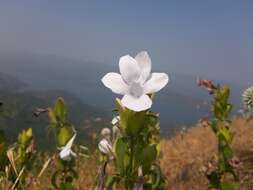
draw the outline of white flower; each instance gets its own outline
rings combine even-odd
[[[112,146],[110,142],[106,139],[102,139],[99,143],[98,146],[99,150],[103,153],[107,155],[111,155],[112,151]]]
[[[119,121],[120,120],[120,116],[115,116],[112,120],[112,122],[111,120],[112,125],[116,125]]]
[[[120,120],[120,116],[115,116],[112,120],[111,122],[113,126],[112,128],[113,136],[113,140],[115,140],[120,137],[121,137],[121,132],[119,128],[118,124]]]
[[[101,131],[101,136],[106,139],[110,141],[111,135],[111,130],[108,128],[103,128]]]
[[[59,154],[61,159],[64,160],[69,161],[71,159],[71,155],[72,156],[76,157],[76,153],[74,153],[71,149],[71,148],[76,137],[76,132],[73,136],[67,143],[64,147],[60,147],[59,149],[61,150]]]
[[[141,111],[146,110],[150,108],[152,104],[152,100],[150,98],[147,94],[151,94],[159,91],[168,83],[169,79],[168,75],[164,73],[151,73],[151,60],[147,52],[142,51],[134,58],[128,55],[121,57],[119,61],[119,66],[120,74],[112,72],[105,75],[102,79],[103,84],[117,94],[124,95],[121,101],[124,106],[134,111]]]
[[[244,103],[245,108],[251,110],[249,109],[253,109],[253,86],[249,88],[244,91],[242,95],[243,105]]]
[[[113,141],[114,141],[118,138],[122,136],[121,132],[118,126],[117,127],[116,125],[112,127],[113,135]]]

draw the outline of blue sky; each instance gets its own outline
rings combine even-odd
[[[91,60],[107,64],[117,64],[119,57],[125,54],[134,54],[141,50],[146,50],[150,53],[155,67],[159,69],[165,69],[170,71],[212,77],[216,77],[236,83],[250,85],[253,81],[253,0],[195,0],[139,1],[117,1],[53,0],[8,0],[4,1],[0,0],[0,50],[19,50],[44,54],[53,54],[85,60]]]

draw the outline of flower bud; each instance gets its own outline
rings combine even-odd
[[[120,120],[120,116],[117,116],[113,118],[111,122],[113,124],[111,125],[116,125],[119,121]]]
[[[214,85],[213,81],[204,79],[200,79],[198,78],[197,77],[196,82],[198,86],[202,86],[206,88],[208,90],[209,94],[213,94],[216,89],[217,89],[216,85]]]
[[[121,137],[121,132],[118,126],[113,126],[112,130],[113,132],[113,140],[117,139],[117,138]]]
[[[109,141],[110,141],[111,135],[111,130],[108,128],[103,128],[101,132],[101,136]]]
[[[252,109],[253,111],[253,86],[249,88],[244,91],[242,95],[242,98],[244,106],[246,109],[250,110]]]
[[[58,148],[61,150],[59,154],[59,155],[61,159],[66,161],[70,161],[72,156],[76,157],[76,153],[74,153],[71,149],[71,148],[76,137],[76,132],[74,131],[75,132],[73,136],[67,143],[65,146]]]
[[[112,146],[110,142],[106,139],[102,139],[99,143],[98,146],[99,150],[104,154],[109,155],[112,153]]]

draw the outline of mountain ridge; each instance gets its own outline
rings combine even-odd
[[[78,139],[80,143],[87,143],[91,142],[92,134],[99,131],[102,128],[110,125],[110,121],[111,117],[109,113],[100,108],[92,106],[88,104],[84,104],[79,98],[68,92],[60,90],[37,91],[25,90],[19,90],[18,87],[16,91],[13,87],[4,88],[3,81],[8,81],[9,76],[0,74],[0,79],[6,79],[4,80],[0,80],[0,100],[3,104],[1,107],[1,112],[4,117],[0,117],[0,129],[4,130],[8,138],[12,142],[14,142],[18,134],[22,129],[27,128],[32,128],[37,138],[38,145],[42,148],[46,147],[49,143],[54,143],[54,141],[51,137],[47,139],[49,141],[45,144],[44,138],[39,138],[42,136],[41,134],[45,135],[49,124],[46,114],[41,114],[40,117],[35,117],[33,113],[37,108],[45,108],[53,106],[55,101],[59,97],[63,97],[66,103],[68,110],[68,116],[70,121],[75,125],[78,132]],[[17,79],[15,84],[13,76],[11,78],[14,86],[16,87],[19,82]],[[8,82],[8,86],[10,83]]]
[[[106,73],[114,71],[118,73],[118,65],[113,66],[108,64],[103,64],[95,62],[88,62],[66,58],[61,56],[49,55],[23,54],[1,53],[0,51],[0,63],[1,71],[16,77],[20,80],[29,85],[28,89],[35,90],[63,90],[71,93],[80,98],[84,104],[88,102],[91,105],[102,108],[110,113],[114,106],[114,100],[117,96],[103,86],[101,79]],[[198,87],[195,83],[196,76],[186,75],[180,75],[176,73],[170,72],[165,69],[163,70],[170,75],[171,80],[167,86],[157,94],[153,107],[154,111],[159,110],[161,113],[161,118],[162,128],[166,129],[180,125],[196,123],[200,117],[207,113],[209,109],[206,105],[206,101],[209,100],[208,93]],[[240,107],[240,94],[243,87],[230,84],[232,87],[232,101],[235,105],[235,111]],[[154,69],[152,70],[156,71],[156,66],[153,65]],[[215,80],[223,82],[222,80],[217,79]]]

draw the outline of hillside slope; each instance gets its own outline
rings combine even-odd
[[[198,127],[194,127],[187,130],[184,134],[180,133],[169,139],[163,139],[161,148],[162,152],[160,160],[161,166],[164,173],[167,178],[168,185],[167,190],[204,190],[208,189],[208,183],[202,170],[203,168],[215,154],[217,149],[217,143],[214,136],[209,128]],[[253,182],[253,121],[247,122],[243,119],[238,118],[233,121],[232,129],[235,135],[234,137],[233,146],[236,155],[241,161],[241,163],[238,170],[240,175],[241,181],[245,184],[241,184],[239,190],[250,190],[253,188],[249,184]],[[79,178],[76,184],[77,189],[82,190],[90,190],[98,168],[96,158],[95,160],[93,155],[92,158],[88,160],[79,159],[77,167],[78,169]],[[50,174],[53,172],[48,169],[34,189],[37,190],[43,190],[49,188],[48,184],[50,184]],[[54,167],[53,163],[50,168]]]
[[[29,86],[21,82],[15,78],[8,75],[2,74],[0,72],[0,101],[3,102],[3,108],[4,112],[2,114],[6,117],[0,117],[0,129],[4,130],[11,143],[16,139],[18,134],[22,129],[31,127],[35,133],[37,144],[42,147],[46,147],[49,142],[45,140],[42,136],[46,135],[46,131],[48,126],[48,122],[46,114],[42,114],[41,117],[35,117],[32,112],[38,108],[46,108],[52,106],[57,98],[58,97],[62,97],[65,99],[66,103],[69,113],[69,119],[76,127],[79,132],[78,139],[82,142],[89,142],[92,133],[99,130],[107,124],[109,124],[111,117],[109,111],[108,113],[102,109],[88,104],[83,103],[80,99],[68,92],[61,90],[34,91],[25,89],[25,87]],[[51,137],[46,140],[52,139]]]
[[[208,183],[202,171],[201,170],[215,154],[217,151],[217,142],[210,128],[195,127],[190,129],[184,134],[180,134],[170,139],[164,141],[162,146],[163,156],[161,160],[161,164],[164,172],[167,177],[170,189],[175,190],[200,190],[207,189]],[[232,130],[234,134],[233,147],[235,151],[235,155],[241,160],[239,171],[241,180],[245,182],[253,182],[253,121],[247,122],[242,119],[237,119],[233,121]],[[241,189],[250,189],[245,185],[241,185]]]

